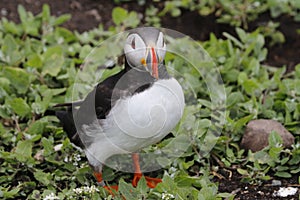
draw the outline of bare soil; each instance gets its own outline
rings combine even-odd
[[[40,13],[42,9],[42,5],[46,3],[50,5],[51,13],[57,16],[68,13],[72,15],[72,19],[63,25],[66,28],[80,32],[84,32],[96,27],[101,23],[105,28],[109,28],[113,23],[111,16],[112,9],[116,6],[121,6],[129,10],[134,10],[142,14],[144,14],[146,8],[149,4],[142,6],[137,5],[136,1],[120,4],[116,4],[112,1],[82,0],[12,0],[0,0],[0,18],[5,17],[16,22],[20,22],[17,11],[17,5],[22,4],[26,9],[34,14]],[[228,25],[216,23],[215,15],[210,15],[206,17],[199,16],[197,12],[191,12],[183,9],[181,16],[176,18],[167,15],[162,20],[162,27],[173,29],[188,35],[197,40],[207,40],[211,31],[218,37],[223,37],[222,32],[228,32],[235,35],[234,28]],[[269,51],[267,60],[265,64],[279,67],[286,66],[289,71],[293,70],[295,65],[300,63],[300,36],[297,32],[300,28],[300,23],[296,23],[290,16],[282,16],[272,20],[276,22],[280,22],[280,26],[279,30],[285,35],[286,43],[270,47],[267,43],[268,51]],[[242,177],[234,170],[230,173],[225,169],[220,169],[223,178],[214,178],[214,181],[219,182],[219,191],[232,193],[236,194],[235,199],[246,200],[262,199],[266,200],[271,199],[298,199],[300,194],[299,188],[296,195],[285,198],[273,197],[273,192],[279,189],[279,186],[272,186],[271,182],[266,182],[260,185],[252,185],[241,182]],[[253,30],[260,25],[268,22],[271,18],[269,14],[265,13],[255,21],[249,24],[249,30]],[[290,179],[284,179],[280,180],[282,183],[281,187],[286,186],[292,186],[298,184],[298,174]],[[164,2],[157,2],[152,4],[158,8],[162,8]]]

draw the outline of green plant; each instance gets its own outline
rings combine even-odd
[[[269,137],[269,146],[261,151],[253,153],[249,151],[249,157],[245,163],[246,169],[239,168],[237,171],[244,176],[244,181],[249,182],[257,182],[261,180],[270,180],[271,178],[270,173],[274,173],[274,177],[289,178],[294,174],[298,174],[300,171],[299,167],[300,159],[300,151],[299,144],[297,144],[290,149],[284,149],[282,145],[282,140],[280,136],[276,132],[272,132]]]
[[[54,104],[72,100],[72,92],[76,84],[75,79],[76,75],[92,48],[111,35],[126,28],[138,26],[139,20],[130,20],[137,15],[133,12],[129,13],[123,9],[117,7],[113,12],[113,17],[116,27],[111,27],[109,31],[104,31],[102,27],[81,34],[71,32],[59,26],[65,20],[69,19],[69,15],[56,18],[50,15],[50,6],[44,5],[42,13],[35,16],[25,11],[23,7],[19,5],[19,14],[23,16],[21,24],[16,24],[5,19],[0,21],[0,42],[1,46],[0,61],[0,99],[1,103],[0,110],[1,121],[0,130],[0,154],[1,166],[0,175],[1,191],[0,195],[4,198],[25,198],[42,199],[53,198],[68,199],[73,198],[82,199],[97,199],[109,196],[102,187],[95,187],[91,171],[84,159],[83,153],[74,148],[60,126],[52,108]],[[191,195],[196,199],[202,195],[213,198],[218,196],[215,184],[210,182],[207,175],[190,178],[186,172],[177,170],[183,163],[174,164],[175,171],[171,171],[176,178],[176,182],[166,173],[163,178],[167,182],[158,188],[149,191],[142,180],[133,193],[128,193],[129,185],[120,180],[120,196],[136,196],[153,197],[172,198],[172,193],[176,197]],[[116,182],[121,173],[116,173],[105,167],[106,180]],[[83,73],[79,78],[83,81],[89,81],[95,74],[92,67],[98,67],[97,63],[85,72],[89,75]],[[96,61],[101,61],[107,54],[98,55],[97,50],[89,56]],[[182,177],[186,180],[184,184],[177,186],[175,191],[168,184],[177,185]],[[119,67],[113,70],[104,70],[104,78],[115,72]],[[202,185],[202,190],[196,188],[189,190],[195,182],[198,186]],[[191,164],[184,164],[185,169]],[[205,191],[213,192],[207,195]],[[84,89],[76,86],[79,90]]]
[[[140,22],[140,20],[136,12],[133,11],[129,12],[126,10],[120,7],[115,7],[112,12],[112,15],[113,21],[116,25],[116,27],[117,27],[121,26],[121,30],[117,30],[120,31],[125,30],[125,28],[134,28],[138,26]]]
[[[163,183],[154,189],[147,188],[143,179],[139,182],[138,188],[134,188],[125,182],[130,175],[104,168],[106,178],[111,184],[120,184],[120,190],[115,199],[127,198],[168,199],[220,199],[224,198],[233,199],[235,195],[219,192],[217,184],[212,182],[210,172],[220,166],[234,171],[234,165],[245,181],[256,183],[274,177],[287,177],[299,173],[300,107],[300,63],[296,66],[294,72],[286,73],[285,68],[274,68],[264,64],[267,54],[264,35],[259,30],[249,33],[240,28],[236,28],[237,37],[224,33],[225,39],[218,39],[212,33],[209,40],[201,43],[209,55],[205,54],[202,48],[187,48],[186,44],[190,42],[186,37],[179,39],[165,38],[170,46],[189,58],[190,63],[170,52],[166,54],[166,63],[169,69],[174,69],[185,87],[189,82],[191,93],[187,93],[187,104],[183,119],[174,133],[160,143],[143,150],[152,152],[159,151],[170,144],[183,151],[181,158],[158,160],[158,162],[166,167],[162,173]],[[121,51],[112,42],[109,47],[115,51],[103,51],[97,50],[93,53],[89,54],[94,47],[111,36],[128,28],[136,27],[140,22],[135,12],[130,12],[118,7],[113,11],[114,26],[105,31],[102,26],[83,33],[72,32],[59,25],[69,19],[69,14],[58,17],[51,16],[49,6],[44,5],[42,13],[35,16],[25,11],[23,7],[19,6],[19,14],[22,19],[20,24],[16,24],[4,18],[0,21],[0,114],[1,118],[0,131],[0,198],[21,199],[25,198],[32,199],[54,198],[67,199],[96,199],[103,198],[112,199],[102,187],[96,186],[89,167],[82,152],[72,145],[54,115],[53,105],[71,100],[74,87],[81,91],[88,89],[74,84],[77,71],[82,71],[81,65],[85,64],[87,55],[95,62],[79,77],[80,81],[89,83],[97,75],[93,69],[99,67],[97,61],[101,62],[105,59],[111,59],[117,51]],[[295,137],[295,145],[290,149],[284,149],[277,134],[271,133],[269,140],[269,147],[259,152],[246,154],[239,146],[245,124],[254,118],[267,118],[277,120],[286,126]],[[117,66],[111,70],[102,70],[102,80],[121,68]],[[200,63],[203,68],[190,67],[191,63]],[[209,85],[209,77],[219,81]],[[227,99],[225,104],[218,104],[221,99]],[[216,76],[220,71],[221,77]],[[214,159],[220,161],[215,164]],[[220,137],[214,136],[221,133]]]
[[[258,30],[263,34],[265,38],[270,40],[270,42],[269,44],[271,47],[275,45],[276,44],[283,44],[285,41],[285,36],[280,31],[276,30],[280,25],[279,23],[275,23],[271,21],[270,21],[265,25],[267,26],[262,26],[258,27]]]
[[[281,16],[279,15],[287,14],[291,16],[293,16],[295,21],[300,21],[300,14],[299,12],[300,4],[298,1],[292,0],[287,0],[283,1],[277,0],[267,0],[266,2],[269,8],[271,16],[275,18]]]
[[[193,11],[198,10],[200,16],[205,16],[213,14],[217,17],[217,22],[222,23],[229,24],[235,27],[243,27],[244,29],[248,29],[249,23],[256,20],[260,15],[269,11],[272,18],[278,18],[279,16],[286,15],[292,16],[296,22],[300,20],[300,16],[298,11],[300,7],[299,1],[291,0],[287,0],[283,1],[279,0],[263,0],[259,1],[255,0],[213,1],[209,0],[198,1],[190,0],[178,0],[176,1],[166,1],[163,9],[159,12],[159,16],[164,16],[169,12],[172,17],[180,17],[182,10],[186,10]],[[259,25],[258,29],[265,37],[270,39],[270,46],[273,46],[275,44],[280,44],[285,42],[285,37],[280,31],[276,30],[281,24],[270,21],[263,25]],[[153,16],[146,17],[147,24],[151,25],[152,24],[156,26],[156,22],[158,21],[157,17]],[[154,7],[150,7],[148,12],[154,13],[155,9]]]
[[[292,0],[287,0],[283,1],[279,0],[250,0],[218,1],[206,0],[202,1],[186,0],[178,0],[174,1],[166,1],[163,9],[160,13],[160,15],[164,15],[169,12],[173,17],[177,17],[181,15],[181,10],[184,9],[192,11],[197,10],[199,11],[199,14],[205,16],[214,13],[217,18],[217,21],[221,23],[227,23],[234,26],[242,27],[247,29],[248,23],[258,18],[259,15],[265,12],[269,11],[272,17],[276,18],[284,14],[291,16],[293,16],[295,21],[299,21],[299,11],[300,5],[298,1]]]
[[[219,140],[213,152],[226,167],[231,168],[232,165],[241,166],[237,171],[244,177],[243,181],[255,183],[272,178],[270,174],[274,173],[274,176],[287,178],[294,174],[298,173],[299,157],[299,146],[297,142],[300,133],[298,128],[299,120],[299,109],[300,95],[298,86],[299,82],[299,65],[297,65],[295,71],[288,74],[285,73],[285,68],[273,68],[262,64],[266,57],[266,50],[264,47],[264,37],[257,30],[251,33],[247,33],[241,29],[236,29],[237,34],[240,38],[236,38],[226,33],[224,35],[229,40],[222,40],[215,38],[212,34],[210,41],[204,42],[204,46],[210,54],[214,56],[215,61],[219,66],[223,79],[226,84],[227,97],[227,123],[224,129],[223,136]],[[292,149],[284,149],[277,134],[273,133],[270,135],[269,142],[270,146],[262,151],[254,153],[249,152],[248,156],[243,156],[244,151],[240,149],[238,143],[241,139],[244,125],[252,119],[258,119],[261,118],[266,118],[278,120],[286,126],[294,135],[297,139]]]
[[[160,25],[160,17],[158,15],[158,9],[153,6],[149,6],[151,7],[147,7],[145,13],[145,17],[146,25],[149,26],[160,27],[161,23]]]

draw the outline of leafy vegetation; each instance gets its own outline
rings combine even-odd
[[[202,1],[188,0],[176,0],[174,1],[165,1],[164,9],[160,13],[160,15],[164,15],[169,12],[173,17],[178,17],[181,13],[181,8],[187,9],[193,11],[195,10],[199,12],[199,14],[204,16],[211,14],[215,14],[218,22],[223,23],[227,23],[236,26],[242,26],[247,29],[248,23],[256,19],[257,19],[258,15],[263,13],[269,11],[272,18],[276,18],[283,14],[287,14],[294,17],[295,22],[300,20],[300,16],[298,11],[300,7],[300,5],[297,1],[293,0],[288,0],[284,1],[278,0],[240,0],[228,1],[230,0],[222,1],[216,1],[206,0]]]
[[[208,41],[199,42],[212,58],[215,70],[221,75],[223,91],[217,84],[210,86],[205,82],[210,72],[191,67],[182,59],[170,53],[165,58],[170,69],[175,69],[182,78],[192,84],[191,103],[187,105],[184,117],[173,136],[143,151],[159,151],[183,135],[188,135],[188,141],[182,140],[190,144],[178,159],[163,160],[164,170],[159,175],[164,181],[154,189],[147,188],[143,178],[135,189],[123,180],[130,179],[130,174],[116,172],[109,168],[104,169],[104,178],[112,184],[119,184],[120,192],[115,195],[115,199],[187,199],[234,199],[234,194],[222,193],[218,192],[218,184],[211,181],[212,174],[216,174],[221,166],[233,171],[237,167],[237,172],[243,176],[243,181],[258,184],[273,177],[287,178],[299,174],[300,154],[300,63],[296,66],[294,71],[287,73],[285,67],[279,68],[263,65],[267,55],[265,44],[265,37],[259,29],[249,33],[240,28],[236,28],[237,37],[224,33],[225,39],[218,39],[212,33]],[[69,19],[71,15],[63,15],[59,17],[51,16],[49,6],[44,5],[41,13],[34,17],[21,6],[17,7],[22,23],[16,24],[3,18],[0,23],[0,114],[1,118],[0,131],[0,197],[6,198],[43,199],[87,199],[112,198],[103,188],[96,186],[94,178],[83,153],[71,144],[54,114],[53,105],[71,100],[74,88],[81,89],[76,83],[76,76],[90,51],[103,41],[121,31],[139,26],[140,22],[136,12],[129,12],[119,7],[113,9],[112,16],[115,25],[106,30],[101,26],[85,33],[72,32],[60,26]],[[239,146],[245,124],[251,120],[260,118],[274,119],[285,125],[295,137],[295,144],[289,149],[283,148],[281,139],[275,132],[270,135],[268,147],[258,152],[245,152]],[[234,11],[229,7],[229,2],[224,1],[214,4],[210,1],[202,1],[199,5],[193,1],[167,1],[164,9],[160,15],[170,12],[175,16],[180,15],[180,7],[199,10],[200,14],[204,14]],[[263,1],[261,9],[269,10],[275,17],[282,13],[292,14],[298,18],[291,6],[297,1],[287,1],[286,8],[277,6],[270,1]],[[254,19],[258,14],[246,12],[236,9],[237,13],[229,13],[218,20],[227,23],[237,15],[238,26]],[[150,24],[160,24],[156,15],[158,11],[153,7],[149,9],[146,21]],[[225,105],[215,103],[213,99],[224,92],[227,96]],[[173,48],[179,48],[183,53],[187,41],[183,39],[173,43]],[[121,68],[103,70],[102,80]],[[203,149],[203,144],[210,141],[215,145],[210,153],[202,154],[212,149]],[[80,79],[84,82],[95,76],[92,70],[87,72],[90,76],[81,75]],[[222,135],[217,138],[211,137],[210,131],[215,131]],[[238,8],[242,1],[235,1],[230,5]],[[206,87],[213,87],[216,93],[210,93]],[[103,58],[110,59],[109,51]],[[91,58],[98,60],[103,59],[92,55]],[[250,1],[251,6],[259,1]],[[212,123],[213,119],[221,123]]]
[[[236,27],[243,27],[246,31],[249,27],[249,24],[258,18],[261,14],[267,13],[271,16],[272,20],[263,25],[260,25],[259,32],[271,40],[270,45],[281,43],[284,43],[285,39],[283,34],[279,31],[277,29],[279,25],[273,21],[283,15],[291,16],[296,22],[300,22],[300,15],[299,13],[300,5],[298,1],[292,0],[281,1],[281,0],[235,0],[233,1],[229,0],[221,1],[203,0],[199,1],[193,0],[176,0],[174,1],[165,1],[163,9],[159,10],[153,6],[147,8],[146,13],[147,17],[145,19],[148,25],[159,26],[160,18],[169,13],[172,17],[180,17],[183,11],[194,11],[198,12],[200,16],[214,15],[218,23],[224,23]],[[137,1],[141,4],[145,4],[145,1]]]

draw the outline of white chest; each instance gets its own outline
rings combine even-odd
[[[97,155],[97,159],[104,160],[114,154],[127,153],[132,153],[144,147],[158,142],[174,128],[181,118],[183,113],[185,103],[182,89],[178,82],[173,78],[166,80],[160,80],[156,82],[149,88],[144,91],[127,98],[119,100],[112,109],[105,120],[100,121],[103,130],[95,135],[94,142],[88,149],[94,156]]]
[[[153,86],[143,92],[136,94],[130,98],[119,100],[113,108],[107,117],[107,119],[103,125],[104,130],[108,130],[112,128],[116,128],[123,133],[136,138],[148,138],[148,139],[160,137],[160,135],[173,129],[180,119],[182,115],[184,107],[184,96],[181,87],[174,78],[166,80],[162,80],[155,82]]]

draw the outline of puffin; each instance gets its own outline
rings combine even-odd
[[[83,149],[89,164],[99,185],[107,188],[102,177],[102,169],[106,160],[112,156],[119,154],[132,154],[134,176],[132,182],[132,186],[137,186],[138,182],[143,175],[139,163],[139,153],[143,148],[154,144],[160,141],[173,130],[180,120],[183,114],[185,103],[184,94],[181,86],[177,80],[169,74],[166,68],[165,63],[166,46],[164,33],[159,29],[152,27],[143,27],[130,30],[124,42],[124,66],[122,70],[97,84],[89,94],[82,100],[77,102],[57,104],[55,107],[67,107],[56,111],[56,115],[62,125],[63,129],[67,134],[71,142]],[[145,176],[148,188],[153,188],[163,180]],[[117,190],[118,186],[112,187]]]

